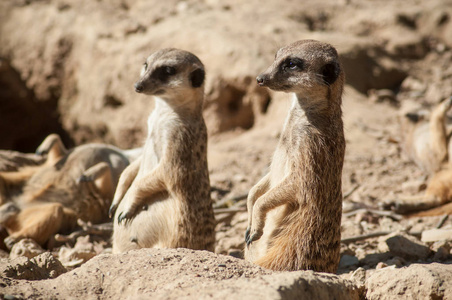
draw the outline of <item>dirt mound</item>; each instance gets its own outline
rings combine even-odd
[[[196,251],[184,249],[142,249],[124,254],[116,255],[101,255],[91,260],[78,269],[62,275],[55,279],[45,281],[19,281],[9,282],[7,287],[3,290],[4,295],[11,295],[26,298],[48,298],[63,299],[67,297],[82,298],[88,297],[117,298],[120,294],[121,298],[184,299],[225,299],[250,297],[254,298],[277,299],[289,299],[309,297],[311,299],[358,299],[358,294],[352,283],[335,275],[327,274],[317,274],[313,272],[304,271],[289,273],[272,273],[239,259],[215,254],[204,251]],[[10,272],[4,272],[7,278],[11,278]],[[21,278],[31,280],[32,278],[22,277]]]

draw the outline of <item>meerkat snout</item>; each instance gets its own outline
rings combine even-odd
[[[141,93],[143,90],[143,85],[141,83],[137,82],[138,83],[135,83],[134,87],[136,92],[139,93]]]
[[[256,77],[257,84],[260,86],[264,86],[264,77],[261,75],[260,75]]]

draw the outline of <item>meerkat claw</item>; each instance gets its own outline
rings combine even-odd
[[[117,208],[117,205],[114,205],[112,204],[109,209],[109,218],[112,218]]]
[[[248,246],[248,242],[250,235],[250,229],[252,228],[248,227],[246,230],[245,235],[245,241],[247,244]]]
[[[124,221],[123,220],[127,219],[127,213],[121,212],[118,217],[118,224],[120,224]]]
[[[78,178],[77,178],[76,182],[79,183],[83,182],[87,182],[92,181],[92,177],[91,179],[90,177],[83,174]]]
[[[129,209],[124,211],[123,211],[119,214],[118,219],[118,224],[121,224],[124,220],[125,222],[133,218],[135,214],[135,210]]]
[[[248,238],[246,239],[246,243],[248,247],[253,241],[259,240],[262,235],[263,233],[261,230],[260,232],[255,230],[252,231],[255,232],[250,235],[251,229],[248,232]]]

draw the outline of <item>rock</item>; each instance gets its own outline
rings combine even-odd
[[[402,258],[397,256],[395,257],[390,259],[385,262],[386,264],[386,265],[390,266],[394,265],[396,267],[401,267],[406,264],[406,261]]]
[[[192,299],[343,299],[359,299],[359,294],[356,286],[350,281],[333,274],[317,273],[310,271],[275,273],[261,268],[243,260],[204,251],[197,251],[186,249],[140,249],[117,255],[100,255],[92,259],[79,268],[51,280],[35,282],[22,282],[10,285],[4,289],[4,293],[14,295],[20,292],[25,299],[31,296],[35,298],[62,298],[63,292],[74,298],[100,298],[116,298],[120,295],[126,295],[130,298],[173,299],[187,298]]]
[[[59,260],[54,257],[50,252],[46,252],[40,255],[39,255],[32,259],[33,260],[31,261],[48,274],[47,278],[55,278],[62,274],[66,272],[66,270]]]
[[[353,272],[352,272],[349,278],[357,287],[360,294],[362,295],[365,293],[365,289],[366,275],[367,277],[366,271],[364,268],[360,267]]]
[[[355,256],[348,255],[346,254],[347,255],[342,255],[342,256],[339,263],[339,268],[347,268],[357,266],[359,263],[359,259]]]
[[[421,241],[424,242],[434,242],[438,241],[447,240],[452,241],[452,229],[433,229],[429,230],[426,230],[422,232]]]
[[[450,256],[450,252],[451,248],[450,242],[446,241],[437,241],[431,245],[431,249],[436,252],[435,253],[433,257],[433,260],[438,262],[439,261],[443,261],[447,260]]]
[[[366,281],[366,298],[370,300],[375,299],[385,300],[386,299],[448,299],[452,293],[452,265],[448,265],[433,263],[428,265],[414,264],[398,269],[385,268],[372,273]]]
[[[10,258],[13,259],[19,257],[24,256],[28,258],[32,258],[36,256],[45,252],[41,247],[41,246],[31,239],[23,239],[21,240],[15,244],[13,246],[10,253]]]
[[[401,257],[408,260],[426,259],[430,255],[431,251],[428,247],[420,242],[415,238],[407,234],[403,233],[397,233],[384,237],[384,241],[379,244],[379,250],[384,251],[386,247],[393,254]]]
[[[387,264],[383,262],[379,262],[376,267],[377,270],[382,269],[388,267],[388,266]]]
[[[85,262],[89,260],[98,254],[95,250],[93,244],[89,242],[89,236],[83,236],[78,238],[77,237],[77,242],[73,248],[61,247],[60,252],[59,250],[58,256],[62,263],[66,267],[73,267],[78,266]]]
[[[62,274],[66,272],[66,270],[58,259],[54,258],[52,254],[48,252],[46,252],[40,255],[39,255],[32,259],[27,258],[22,256],[12,260],[10,264],[6,265],[3,270],[0,271],[0,275],[1,274],[6,277],[15,279],[36,280],[40,280],[44,279],[55,278]]]

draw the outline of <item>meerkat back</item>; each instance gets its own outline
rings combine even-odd
[[[116,212],[114,218],[113,251],[116,253],[144,247],[181,247],[214,251],[214,227],[215,223],[210,194],[210,186],[207,162],[207,132],[202,113],[205,73],[203,64],[196,56],[188,52],[176,49],[163,49],[149,56],[142,69],[141,76],[135,87],[136,92],[155,97],[155,107],[148,120],[148,133],[141,159],[127,168],[121,176],[111,209],[111,213]]]

